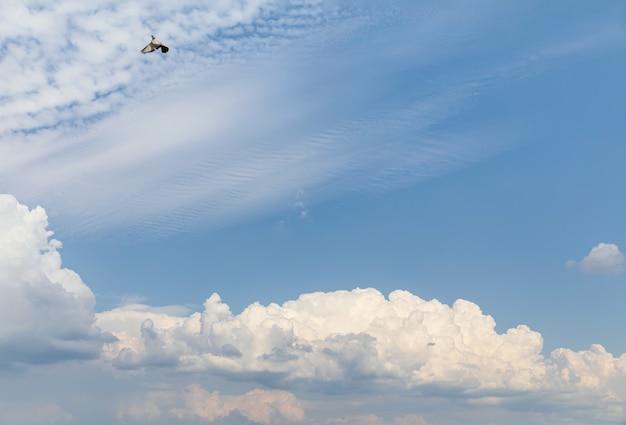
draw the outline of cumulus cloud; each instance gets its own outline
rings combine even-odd
[[[47,216],[43,208],[37,207],[30,210],[10,195],[0,195],[0,368],[33,363],[47,363],[76,358],[93,358],[98,356],[104,337],[94,323],[95,296],[75,272],[61,267],[61,258],[58,252],[61,243],[51,238],[52,232],[47,230]]]
[[[362,423],[401,425],[427,421],[419,415],[391,418],[373,414],[307,419],[306,411],[316,411],[314,403],[297,400],[294,392],[338,394],[362,391],[440,397],[452,396],[476,407],[500,406],[515,411],[534,410],[591,423],[624,419],[626,400],[626,354],[616,357],[597,344],[579,352],[560,347],[548,355],[542,354],[543,337],[523,324],[499,334],[495,329],[495,320],[473,303],[462,299],[448,306],[436,300],[425,300],[407,291],[392,291],[387,297],[374,288],[304,294],[283,304],[253,304],[237,315],[215,293],[207,299],[201,312],[193,312],[179,306],[161,307],[133,304],[94,314],[94,295],[75,272],[61,268],[60,243],[50,237],[45,211],[40,207],[29,209],[10,195],[1,195],[0,204],[0,365],[4,368],[27,364],[93,358],[100,353],[104,371],[164,370],[172,376],[193,376],[197,373],[237,382],[247,382],[266,387],[238,395],[225,395],[191,383],[184,391],[151,391],[146,396],[126,399],[119,407],[118,418],[217,422],[240,417],[255,423],[351,424]],[[51,417],[57,422],[69,421],[73,415],[52,402],[35,408],[3,409],[0,419],[14,423],[45,423]]]
[[[449,306],[434,300],[426,301],[406,291],[393,291],[387,298],[375,289],[356,289],[352,291],[304,294],[281,305],[251,305],[238,315],[233,314],[216,293],[206,301],[202,312],[170,317],[149,315],[139,324],[137,310],[114,310],[98,314],[98,323],[102,328],[113,331],[111,324],[115,324],[119,341],[109,346],[106,356],[120,370],[164,366],[187,372],[208,372],[238,380],[247,380],[283,389],[296,388],[331,392],[353,389],[376,391],[386,388],[428,394],[455,394],[482,402],[513,406],[525,399],[548,410],[558,405],[602,404],[605,418],[623,415],[624,393],[614,389],[615,380],[626,379],[626,355],[616,358],[598,344],[579,352],[559,348],[546,357],[542,354],[543,342],[540,334],[521,324],[500,334],[495,331],[495,321],[475,304],[461,299]]]
[[[133,368],[158,365],[157,359],[169,358],[172,365],[182,370],[208,370],[235,376],[244,376],[274,385],[286,385],[302,382],[330,383],[329,389],[339,383],[348,385],[357,381],[416,387],[421,385],[453,383],[461,388],[474,389],[509,387],[519,389],[535,386],[543,377],[541,362],[542,337],[523,325],[501,334],[494,332],[495,321],[471,302],[459,300],[451,307],[434,300],[426,301],[405,291],[394,291],[386,298],[375,289],[357,289],[353,291],[305,294],[281,306],[252,304],[239,315],[233,315],[216,293],[205,302],[204,312],[162,321],[163,326],[157,326],[153,317],[148,317],[137,327],[136,311],[115,310],[98,314],[98,324],[105,329],[112,330],[110,323],[129,322],[123,332],[115,332],[120,340],[113,345],[118,354],[112,361],[120,368]]]
[[[582,271],[586,273],[619,274],[623,272],[625,260],[624,255],[616,244],[608,243],[599,243],[597,246],[593,247],[587,256],[580,261],[579,266]],[[568,265],[573,265],[574,263],[568,261]]]

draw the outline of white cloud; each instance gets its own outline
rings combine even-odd
[[[469,48],[477,48],[476,57],[482,58],[481,43],[458,43],[469,35],[491,37],[490,25],[520,16],[517,6],[502,7],[498,2],[431,4],[398,1],[389,9],[373,1],[344,8],[341,2],[314,0],[228,0],[206,3],[189,0],[147,8],[148,0],[129,2],[110,0],[93,5],[66,0],[43,5],[38,2],[5,2],[0,5],[0,90],[5,94],[0,100],[0,191],[15,194],[28,203],[45,203],[52,216],[61,218],[72,231],[91,231],[112,226],[133,226],[173,233],[199,225],[216,225],[275,208],[289,208],[291,195],[302,188],[307,191],[306,209],[323,199],[355,191],[382,191],[430,178],[493,154],[519,140],[506,139],[498,129],[470,128],[441,132],[441,124],[462,110],[482,86],[529,66],[526,60],[504,66],[492,57],[469,69],[436,68]],[[166,55],[141,56],[138,51],[154,32],[173,49]]]
[[[624,269],[625,260],[624,255],[616,244],[608,243],[601,243],[591,249],[590,253],[580,261],[580,267],[583,272],[588,273],[618,274],[622,272]]]
[[[301,188],[318,186],[347,175],[347,181],[335,188],[373,186],[379,189],[394,186],[394,175],[401,175],[400,181],[414,181],[476,158],[465,150],[467,139],[458,147],[431,140],[415,143],[427,129],[449,115],[444,109],[453,108],[467,96],[466,82],[448,84],[442,93],[417,87],[415,83],[404,89],[420,91],[419,102],[408,97],[396,106],[383,106],[395,69],[373,66],[387,56],[386,50],[374,49],[376,30],[364,37],[354,36],[376,20],[375,11],[359,17],[358,8],[342,12],[342,21],[335,17],[336,10],[319,1],[244,1],[199,6],[190,1],[157,8],[125,5],[110,0],[107,7],[84,6],[35,8],[27,11],[31,20],[52,18],[60,28],[36,28],[27,24],[14,26],[9,49],[26,49],[33,57],[12,56],[17,63],[0,70],[15,93],[0,102],[5,122],[0,121],[0,133],[12,142],[0,145],[0,189],[19,195],[21,199],[40,202],[83,226],[123,225],[160,226],[163,233],[195,225],[198,219],[213,224],[287,202],[290,194]],[[138,53],[149,33],[154,31],[172,47],[171,55],[143,58]],[[67,34],[50,44],[39,41],[51,31]],[[393,153],[377,139],[393,131]],[[9,82],[12,74],[26,78],[22,84]],[[401,29],[398,34],[400,41],[412,36]],[[369,178],[354,178],[365,167]],[[399,147],[408,149],[397,164]],[[106,41],[106,49],[98,49],[99,38]],[[223,66],[218,66],[224,55],[232,55]],[[397,169],[413,170],[417,171],[396,174]],[[149,84],[144,75],[150,75],[155,84]],[[11,9],[6,10],[5,19],[11,19]],[[379,53],[363,55],[361,49]],[[289,41],[303,35],[299,43]],[[32,75],[23,69],[32,66]]]
[[[541,362],[542,337],[524,326],[512,329],[501,335],[494,332],[495,322],[490,316],[483,315],[477,305],[459,299],[451,308],[435,300],[425,301],[405,291],[394,291],[386,298],[375,289],[357,289],[353,291],[305,294],[280,306],[273,304],[266,307],[254,303],[238,315],[234,315],[215,293],[205,303],[205,311],[185,317],[171,318],[159,327],[151,315],[137,327],[137,312],[116,310],[98,314],[98,323],[102,328],[113,331],[110,323],[120,324],[128,320],[123,332],[115,332],[120,341],[114,345],[119,354],[114,363],[123,368],[154,365],[153,356],[170,359],[181,370],[209,370],[254,379],[256,374],[269,383],[286,385],[300,381],[348,385],[357,381],[415,387],[422,385],[451,383],[466,389],[509,388],[524,389],[535,386],[543,377]]]
[[[115,322],[119,341],[109,347],[108,358],[120,369],[164,366],[187,372],[207,372],[237,380],[245,380],[280,388],[320,389],[328,392],[354,389],[376,391],[391,389],[428,394],[456,394],[480,404],[511,406],[521,403],[537,404],[534,409],[554,410],[556,406],[588,406],[596,417],[613,418],[622,414],[626,394],[615,390],[613,382],[626,378],[626,355],[616,358],[596,344],[586,351],[556,350],[547,357],[542,356],[542,336],[522,324],[499,335],[495,330],[495,321],[472,302],[458,300],[450,307],[435,300],[427,301],[405,291],[393,291],[387,299],[375,289],[356,289],[352,291],[303,294],[296,300],[264,306],[255,303],[236,316],[215,294],[206,301],[204,312],[161,319],[158,327],[153,315],[138,326],[137,311],[114,310],[98,314],[98,323],[104,329],[113,331],[110,324]],[[595,404],[603,406],[601,413],[590,407]]]
[[[273,0],[224,1],[207,4],[186,0],[154,7],[154,3],[146,0],[130,3],[114,0],[90,4],[71,1],[44,4],[33,0],[20,2],[5,1],[0,6],[0,35],[3,53],[0,70],[2,90],[0,133],[5,136],[15,131],[33,131],[58,124],[59,120],[74,120],[78,122],[96,114],[110,111],[124,102],[127,95],[138,90],[154,93],[158,89],[168,85],[167,80],[159,81],[158,88],[150,85],[148,80],[136,81],[148,65],[154,77],[164,75],[164,67],[173,70],[168,58],[144,57],[136,55],[149,39],[151,33],[156,33],[171,44],[178,61],[199,61],[206,65],[206,56],[218,59],[220,51],[231,50],[234,37],[222,36],[219,42],[210,42],[210,36],[225,28],[249,24],[265,11],[271,12]],[[257,23],[260,27],[258,31],[268,30],[266,18]],[[280,32],[289,27],[290,21],[286,19],[282,24],[276,26]],[[270,32],[266,40],[270,43],[274,38]],[[256,32],[242,39],[260,35]],[[196,46],[197,54],[188,46]],[[210,51],[202,57],[202,51]]]
[[[426,301],[406,291],[394,291],[386,297],[374,288],[304,294],[281,305],[253,304],[236,316],[216,293],[206,300],[202,312],[193,312],[181,307],[153,307],[134,303],[94,315],[94,295],[74,272],[60,267],[59,242],[51,238],[45,211],[40,207],[29,209],[9,195],[1,195],[0,202],[0,348],[1,369],[35,363],[50,363],[70,359],[92,358],[101,353],[102,372],[125,376],[127,370],[163,371],[178,382],[202,375],[233,382],[263,385],[273,390],[257,389],[235,396],[207,390],[195,383],[174,386],[185,390],[150,391],[134,398],[125,397],[119,409],[118,419],[167,421],[175,417],[185,423],[235,420],[238,416],[257,423],[351,424],[357,417],[375,424],[403,425],[423,416],[401,416],[420,414],[406,411],[391,419],[361,405],[352,409],[357,415],[336,415],[336,409],[320,419],[321,404],[297,399],[295,394],[353,394],[355,390],[378,394],[391,394],[463,400],[470,409],[499,407],[514,412],[527,411],[590,423],[618,421],[626,415],[626,354],[616,358],[599,344],[578,352],[563,347],[543,356],[541,334],[521,325],[498,334],[494,319],[470,301],[458,300],[450,306],[435,300]],[[51,401],[34,408],[20,407],[0,412],[0,420],[16,423],[48,423],[68,421],[76,413]],[[104,338],[103,329],[119,339]]]
[[[99,329],[95,327],[93,310],[95,298],[92,292],[73,271],[61,267],[61,258],[57,250],[60,246],[59,242],[50,238],[52,234],[47,228],[47,215],[41,206],[30,210],[10,195],[0,195],[0,368],[32,363],[49,363],[74,358],[92,358],[98,356],[103,339]]]

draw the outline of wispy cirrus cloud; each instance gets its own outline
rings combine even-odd
[[[350,192],[386,190],[436,176],[488,156],[525,137],[512,132],[505,122],[441,131],[442,124],[457,117],[494,82],[531,66],[524,56],[541,50],[543,39],[524,47],[521,57],[488,54],[485,46],[502,16],[513,17],[520,23],[532,16],[527,7],[513,8],[486,1],[475,5],[397,2],[385,7],[363,1],[348,9],[333,1],[250,1],[199,5],[192,1],[153,8],[111,1],[97,7],[70,2],[43,7],[3,5],[4,54],[0,63],[4,96],[0,101],[0,189],[28,202],[45,203],[50,214],[75,231],[90,231],[112,227],[148,228],[152,232],[176,232],[198,226],[213,226],[287,205],[296,194],[305,191],[307,205]],[[137,52],[154,32],[173,48],[168,54],[145,57]],[[442,66],[460,57],[467,59],[464,69]],[[549,61],[550,51],[541,56]]]

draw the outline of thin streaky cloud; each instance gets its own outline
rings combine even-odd
[[[114,37],[110,53],[86,54],[97,38],[107,38],[109,33],[87,34],[77,26],[66,27],[71,47],[55,46],[73,53],[59,62],[36,43],[41,34],[31,27],[22,31],[34,40],[25,51],[37,55],[40,65],[18,93],[0,103],[10,113],[0,124],[0,190],[18,195],[23,201],[44,203],[54,219],[78,232],[103,230],[110,227],[144,229],[157,228],[164,233],[174,233],[200,226],[216,226],[287,205],[296,192],[306,190],[308,205],[349,192],[384,191],[440,175],[492,155],[529,137],[503,125],[493,134],[494,124],[442,131],[442,125],[467,110],[480,91],[488,92],[491,85],[537,64],[508,56],[504,63],[487,56],[464,70],[437,68],[459,54],[485,56],[479,42],[471,49],[463,35],[493,21],[499,14],[510,17],[516,10],[503,7],[490,8],[491,1],[469,9],[459,3],[445,8],[411,7],[403,14],[362,3],[352,10],[325,2],[248,2],[242,3],[239,12],[203,9],[197,16],[180,10],[158,35],[173,49],[165,57],[137,58],[137,52],[127,47],[128,40],[144,37],[130,17],[125,18],[129,28]],[[173,8],[162,6],[147,21],[150,28]],[[103,11],[105,19],[115,19],[115,7]],[[543,41],[526,49],[542,51]],[[598,43],[612,42],[614,36],[599,38]],[[88,7],[73,13],[88,14]],[[202,31],[202,21],[211,25]],[[469,12],[477,19],[465,19]],[[41,101],[44,107],[32,110]]]

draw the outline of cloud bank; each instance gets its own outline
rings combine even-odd
[[[302,383],[322,385],[329,391],[339,385],[387,384],[392,386],[413,388],[428,385],[451,385],[470,391],[504,388],[523,390],[538,387],[547,374],[540,355],[543,338],[523,325],[499,335],[494,331],[495,321],[481,312],[477,305],[460,299],[451,307],[434,300],[428,302],[406,291],[393,291],[387,299],[378,290],[371,289],[306,294],[281,306],[252,304],[239,315],[233,315],[216,293],[205,302],[205,311],[185,317],[150,314],[137,327],[137,316],[132,306],[98,314],[98,324],[105,329],[120,328],[120,322],[129,317],[127,330],[116,334],[120,340],[115,345],[113,364],[122,370],[168,364],[181,370],[208,371],[253,379],[272,386],[288,386]]]
[[[458,300],[451,306],[432,300],[426,301],[406,291],[394,291],[386,297],[374,288],[305,294],[282,305],[251,305],[240,314],[234,315],[215,293],[206,301],[202,312],[173,316],[146,306],[132,305],[98,314],[98,325],[116,334],[119,340],[108,347],[103,356],[115,367],[122,370],[166,368],[185,373],[206,373],[237,381],[247,381],[277,389],[335,394],[359,392],[399,391],[424,396],[460,397],[477,405],[497,405],[515,410],[521,408],[536,411],[558,412],[559,416],[611,421],[623,417],[626,392],[626,354],[616,358],[598,344],[579,352],[564,348],[556,349],[546,357],[542,353],[543,340],[539,333],[521,325],[500,334],[496,332],[494,318],[483,313],[477,305],[465,300]]]
[[[61,267],[61,258],[57,250],[61,245],[58,241],[50,238],[53,233],[47,230],[47,216],[43,208],[39,207],[29,210],[26,206],[19,204],[13,196],[0,195],[0,368],[10,368],[33,363],[48,363],[72,359],[86,359],[98,357],[103,341],[107,339],[95,325],[93,308],[95,304],[95,296],[75,272]]]
[[[534,411],[591,422],[623,420],[626,397],[626,354],[616,357],[597,344],[582,352],[560,347],[548,355],[542,354],[543,340],[539,333],[522,324],[499,334],[495,329],[495,320],[470,301],[459,299],[451,306],[398,289],[387,296],[373,288],[304,294],[283,304],[253,304],[237,315],[215,293],[206,300],[203,311],[191,312],[181,307],[155,307],[133,304],[93,314],[94,295],[75,272],[61,268],[60,243],[51,238],[45,211],[40,207],[29,209],[9,195],[1,195],[0,206],[0,365],[5,369],[74,360],[94,360],[110,373],[133,374],[137,371],[163,371],[193,379],[183,390],[150,390],[119,406],[118,418],[178,418],[182,420],[227,421],[240,416],[255,423],[305,423],[312,405],[302,404],[294,394],[401,394],[425,397],[450,397],[477,406],[496,406],[513,411]],[[261,387],[241,395],[222,395],[193,382],[197,376],[211,376],[233,382],[245,382]],[[55,411],[60,421],[68,420],[73,413],[53,403],[42,404],[43,408]],[[372,416],[373,423],[385,423],[377,416]]]
[[[374,288],[335,292],[302,294],[298,299],[279,305],[251,305],[240,314],[234,315],[215,293],[205,302],[204,311],[184,316],[172,316],[163,313],[145,312],[141,322],[137,312],[147,307],[129,306],[98,314],[98,325],[115,333],[120,340],[110,345],[107,356],[116,368],[133,369],[165,366],[188,372],[207,372],[255,382],[277,388],[310,388],[330,392],[348,388],[364,390],[378,388],[402,389],[428,392],[436,387],[479,398],[487,394],[576,391],[609,395],[613,378],[626,378],[626,356],[615,358],[597,344],[586,351],[576,352],[566,349],[555,350],[546,358],[542,353],[543,340],[540,334],[522,325],[500,334],[496,333],[494,319],[483,313],[477,305],[465,300],[457,300],[451,307],[434,300],[426,301],[406,291],[394,291],[386,297]]]

